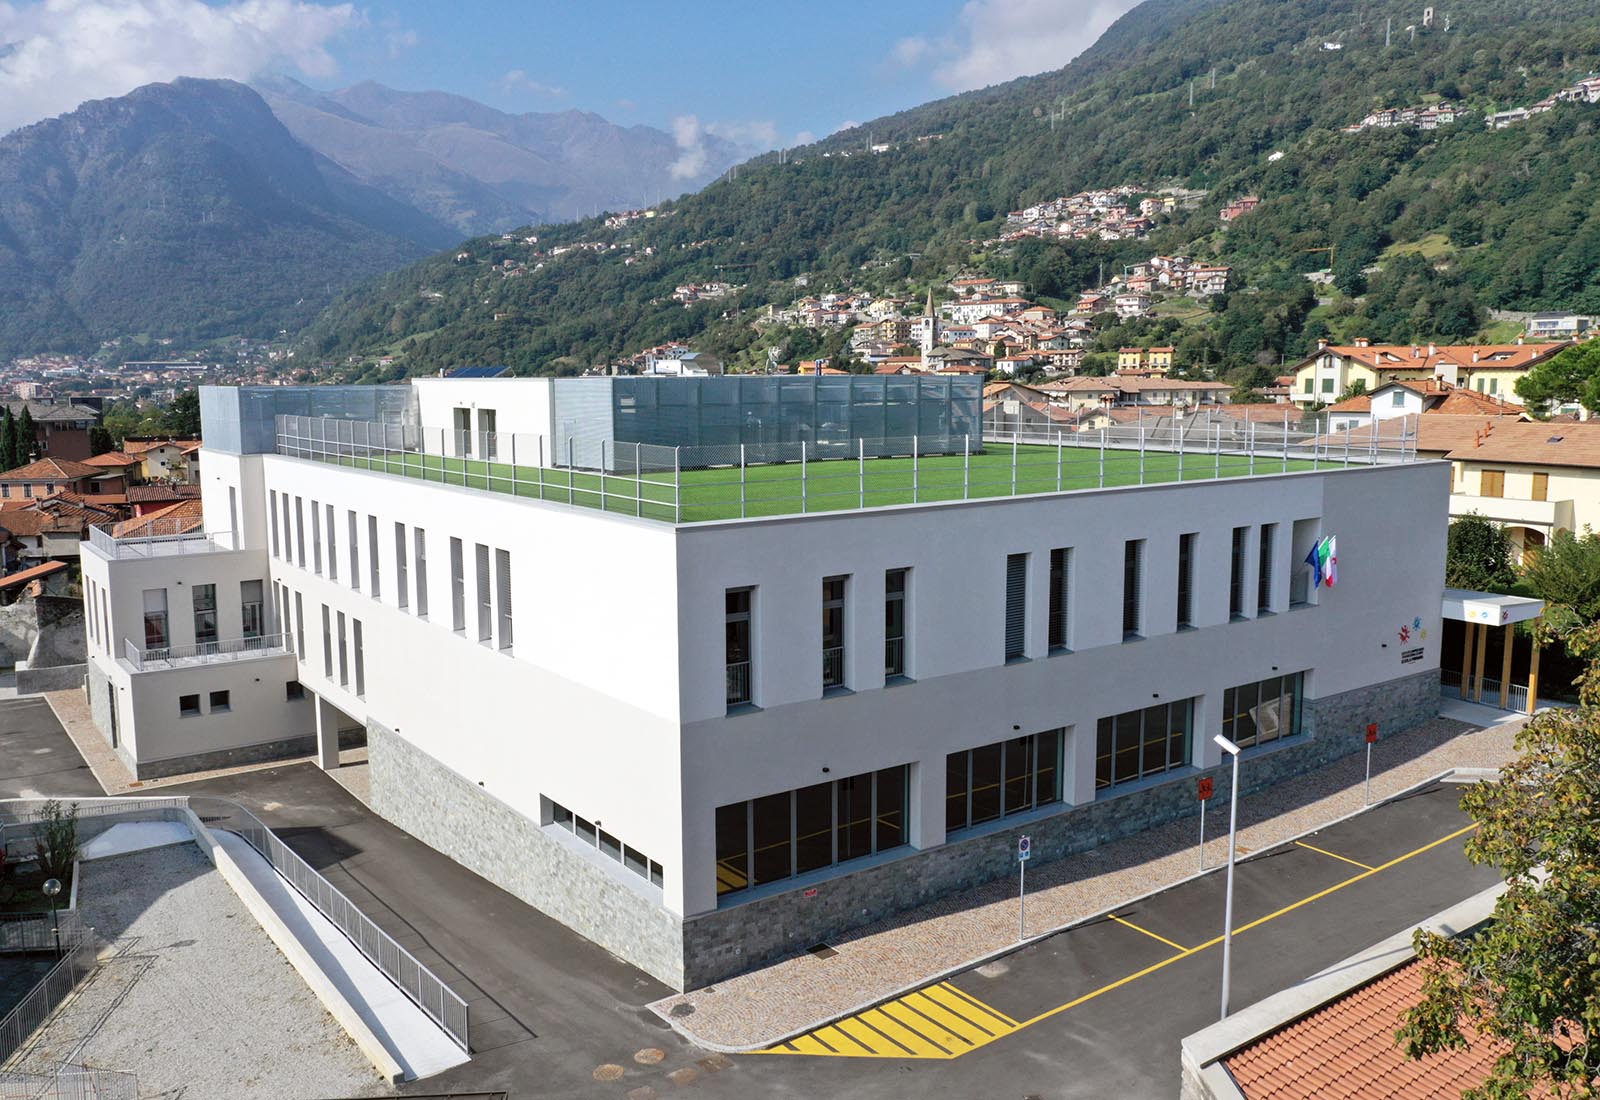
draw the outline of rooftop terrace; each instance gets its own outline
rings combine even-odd
[[[937,453],[925,453],[923,440],[856,440],[852,442],[733,444],[679,448],[607,441],[567,440],[553,447],[542,437],[518,434],[419,432],[393,424],[287,416],[278,418],[276,453],[370,471],[676,523],[854,510],[918,503],[989,499],[1090,489],[1210,480],[1415,461],[1414,434],[1316,433],[1229,419],[1173,426],[1170,419],[1097,431],[939,439]]]

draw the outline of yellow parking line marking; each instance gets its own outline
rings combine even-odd
[[[926,991],[920,991],[903,998],[908,1006],[949,1029],[970,1046],[979,1046],[995,1037],[997,1033],[947,1007],[927,995]]]
[[[838,1022],[837,1027],[859,1043],[871,1053],[883,1056],[893,1056],[906,1053],[902,1048],[861,1021],[860,1017],[852,1017]]]
[[[1110,919],[1117,923],[1160,942],[1178,951],[1183,952],[1189,950],[1183,946],[1120,917],[1111,914]]]
[[[940,1058],[948,1055],[949,1051],[924,1036],[894,1020],[877,1008],[860,1014],[860,1019],[904,1048],[914,1056],[928,1058]]]
[[[1009,1028],[1017,1027],[1017,1021],[1013,1018],[967,992],[947,981],[939,984],[939,988],[946,990],[951,994],[977,1009],[994,1017]]]
[[[784,1043],[752,1053],[847,1057],[950,1059],[1048,1019],[1104,995],[1223,942],[1223,936],[1217,936],[1189,949],[1114,915],[1111,919],[1175,949],[1174,955],[1020,1022],[948,982],[936,983],[879,1006],[813,1030]],[[1234,929],[1235,937],[1476,830],[1477,824],[1472,824],[1374,867],[1298,842],[1301,846],[1364,869],[1359,873]]]
[[[1372,866],[1301,841],[1296,841],[1295,844],[1300,847],[1369,871],[1374,870]]]

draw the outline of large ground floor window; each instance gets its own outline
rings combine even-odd
[[[1242,747],[1264,744],[1301,733],[1303,673],[1294,673],[1226,689],[1223,696],[1222,734]]]
[[[1061,758],[1064,730],[1056,729],[958,752],[947,755],[946,831],[954,832],[1061,800]]]
[[[908,765],[901,765],[716,808],[716,847],[717,893],[721,896],[907,844]]]
[[[1195,699],[1191,698],[1171,703],[1163,703],[1099,720],[1097,731],[1096,766],[1096,790],[1102,790],[1187,765]]]

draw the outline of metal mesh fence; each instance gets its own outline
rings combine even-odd
[[[103,1070],[64,1068],[52,1074],[41,1074],[6,1072],[0,1073],[0,1100],[138,1100],[138,1079],[131,1074]]]
[[[0,1022],[0,1065],[5,1064],[49,1017],[54,1010],[95,967],[97,948],[92,935],[83,932],[75,943],[63,943],[63,953],[60,960],[40,981]]]
[[[279,451],[283,454],[459,486],[679,523],[1282,473],[1413,461],[1416,457],[1416,416],[1384,422],[1384,427],[1332,433],[1297,422],[1205,416],[1185,418],[1159,417],[1093,430],[991,430],[983,436],[925,436],[862,438],[846,441],[670,446],[567,437],[559,447],[539,435],[421,431],[408,447],[398,426],[279,417]]]

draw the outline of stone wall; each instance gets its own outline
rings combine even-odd
[[[84,682],[87,664],[77,664],[37,668],[29,667],[16,669],[16,689],[19,696],[81,687]]]
[[[629,886],[547,834],[539,824],[518,813],[373,720],[367,727],[372,808],[380,815],[447,856],[674,988],[684,988],[682,922],[643,892]],[[632,874],[618,866],[618,875]]]
[[[683,920],[557,842],[541,828],[375,722],[368,727],[373,809],[412,835],[675,988],[695,988],[794,953],[864,925],[1015,872],[1015,834],[1024,828],[1031,835],[1034,858],[1042,862],[1084,851],[1197,812],[1194,772],[1178,780],[1108,797],[1049,816],[860,868],[802,890],[790,890]],[[1272,785],[1362,749],[1366,723],[1378,721],[1387,738],[1438,714],[1438,672],[1433,670],[1305,704],[1303,734],[1292,741],[1262,749],[1246,758],[1246,793]],[[1226,766],[1210,771],[1220,805],[1228,800],[1231,770]]]
[[[82,601],[76,597],[42,596],[35,598],[25,598],[0,609],[0,667],[27,665],[33,669],[82,664],[86,657],[86,640]]]

